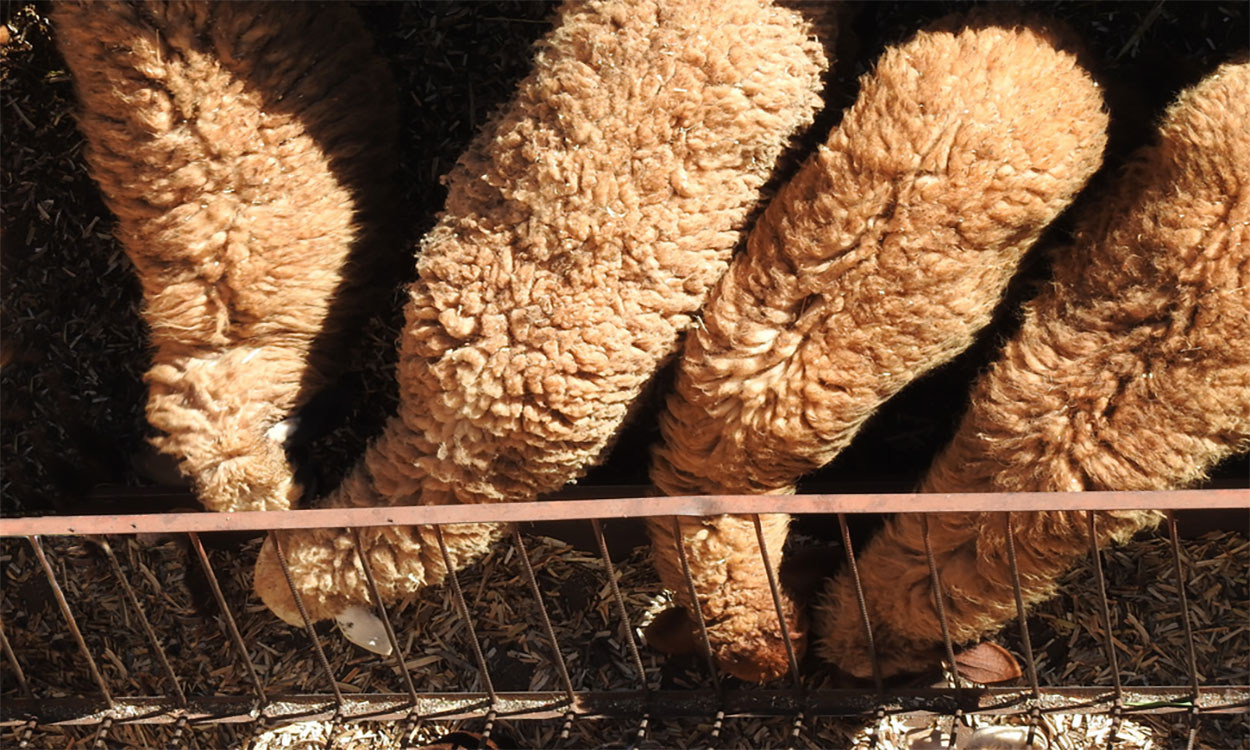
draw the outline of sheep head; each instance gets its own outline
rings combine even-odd
[[[381,620],[372,612],[375,604],[362,561],[367,560],[383,603],[397,603],[404,595],[421,587],[442,582],[447,570],[434,528],[426,526],[408,527],[396,526],[361,529],[355,534],[338,529],[311,529],[273,533],[264,543],[255,565],[253,583],[256,594],[275,615],[292,626],[303,626],[304,620],[291,587],[296,589],[309,621],[336,620],[345,637],[360,646],[378,653],[388,654],[391,647]],[[453,564],[460,565],[484,553],[507,526],[462,524],[443,528],[443,537]]]
[[[777,620],[772,606],[760,615],[771,619],[756,632],[746,633],[735,639],[724,632],[723,623],[706,623],[712,648],[712,655],[718,670],[749,682],[763,682],[784,677],[789,670],[789,658],[785,644],[774,627]],[[681,655],[699,652],[702,648],[698,626],[685,607],[673,607],[659,614],[645,629],[645,637],[648,644],[657,650],[670,655]],[[782,598],[787,620],[787,629],[796,660],[802,660],[806,650],[806,619],[800,608],[794,606],[788,598]],[[737,617],[725,621],[731,625],[741,623]]]

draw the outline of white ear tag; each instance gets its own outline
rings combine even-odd
[[[389,655],[393,652],[382,621],[367,607],[354,605],[341,612],[335,619],[344,636],[353,643],[372,652],[385,656]]]
[[[266,437],[270,440],[284,445],[297,430],[300,420],[296,417],[290,417],[286,419],[276,423],[269,428],[266,433]]]

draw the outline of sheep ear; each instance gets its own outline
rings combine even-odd
[[[382,621],[368,608],[361,606],[351,606],[336,616],[335,620],[346,638],[357,645],[370,651],[384,656],[391,655],[392,649]]]
[[[962,677],[981,684],[992,684],[1008,682],[1022,677],[1022,670],[1014,656],[1004,648],[992,642],[985,641],[962,651],[955,655],[955,662]]]
[[[646,641],[653,648],[668,655],[681,655],[697,652],[698,645],[697,627],[684,607],[672,607],[656,616],[644,631]]]

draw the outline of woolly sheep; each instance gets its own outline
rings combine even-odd
[[[670,356],[726,265],[765,182],[791,134],[810,121],[819,103],[824,54],[799,15],[758,0],[603,0],[563,4],[556,27],[539,45],[534,70],[520,85],[516,97],[473,142],[449,176],[446,210],[421,245],[418,282],[412,285],[400,347],[401,409],[340,488],[327,499],[331,506],[502,502],[532,499],[567,484],[602,456],[654,371]],[[311,619],[336,617],[370,600],[351,538],[334,529],[281,535],[282,548]],[[362,530],[362,546],[383,598],[389,601],[442,579],[447,571],[431,527]],[[254,583],[264,603],[289,624],[302,622],[271,541],[258,559]],[[488,548],[500,529],[478,524],[444,529],[452,564],[463,565]]]
[[[1073,247],[1056,260],[1055,281],[1026,307],[1023,326],[974,389],[971,404],[952,443],[938,456],[922,487],[927,492],[1133,490],[1180,488],[1197,483],[1219,460],[1250,447],[1250,191],[1250,63],[1229,64],[1178,98],[1165,115],[1156,144],[1141,151],[1120,177],[1119,185],[1080,222]],[[885,674],[924,669],[937,661],[941,635],[934,608],[919,516],[898,516],[865,548],[859,565],[877,652]],[[988,636],[1017,614],[1005,548],[1006,519],[1003,513],[947,513],[929,517],[931,543],[943,583],[943,599],[952,639],[960,644]],[[1073,559],[1089,553],[1087,512],[1049,511],[1014,514],[1013,525],[1025,606],[1045,600]],[[872,668],[848,575],[832,580],[812,622],[821,654],[852,674],[867,676]],[[1098,545],[1119,542],[1158,522],[1154,512],[1099,512],[1095,514]]]
[[[652,481],[667,494],[781,494],[793,492],[798,477],[828,462],[845,447],[874,410],[909,382],[964,350],[990,317],[1022,254],[1099,167],[1107,123],[1098,87],[1046,28],[947,21],[886,52],[863,82],[858,100],[819,150],[778,194],[751,233],[746,249],[712,293],[701,325],[687,339],[674,391],[661,418],[662,442],[653,455]],[[681,534],[715,657],[723,669],[743,679],[757,681],[783,676],[789,664],[752,517],[680,518]],[[649,522],[658,572],[682,606],[691,606],[669,517]],[[769,559],[778,566],[790,519],[777,513],[761,517]],[[784,602],[788,632],[801,655],[805,628],[787,595]]]
[[[362,278],[359,256],[373,252],[386,233],[386,190],[397,127],[388,73],[350,8],[304,4],[154,2],[141,4],[64,2],[52,6],[59,46],[74,77],[89,166],[118,222],[117,233],[141,280],[153,351],[146,417],[161,434],[152,440],[161,451],[177,458],[207,508],[222,511],[285,509],[300,496],[282,446],[291,429],[290,415],[334,373],[331,348],[358,301],[353,288]]]

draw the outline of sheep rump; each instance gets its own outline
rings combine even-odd
[[[761,189],[793,131],[810,122],[818,104],[824,56],[799,15],[755,0],[692,0],[680,2],[566,2],[556,28],[538,47],[534,72],[521,83],[515,100],[475,139],[449,176],[446,211],[423,241],[400,344],[400,412],[329,501],[330,506],[526,501],[572,481],[603,454],[656,369],[669,357],[729,259]],[[352,544],[333,529],[283,535],[283,549],[311,618],[321,620],[369,598]],[[441,580],[446,570],[430,528],[393,528],[362,531],[363,549],[385,600]],[[254,586],[268,606],[287,622],[301,622],[271,543],[258,560]],[[499,529],[455,527],[445,530],[453,564],[462,565],[489,547]]]
[[[146,418],[161,433],[152,441],[160,451],[177,458],[207,508],[220,511],[286,509],[300,496],[283,448],[283,421],[334,374],[336,337],[355,315],[365,268],[358,257],[373,252],[387,231],[385,192],[393,161],[388,154],[397,132],[389,74],[351,9],[303,4],[160,2],[142,4],[64,2],[52,7],[58,42],[76,83],[90,168],[118,222],[117,234],[141,281],[153,351]]]
[[[1250,191],[1250,63],[1229,64],[1179,97],[1166,113],[1157,144],[1141,150],[1122,175],[1112,194],[1079,224],[1074,246],[1056,261],[1054,282],[1026,307],[1023,327],[973,389],[971,404],[951,444],[937,458],[922,487],[927,492],[1133,490],[1169,489],[1192,485],[1220,460],[1250,448]],[[921,517],[894,517],[861,554],[860,569],[879,659],[886,674],[924,669],[937,661],[941,636],[932,601]],[[1001,513],[950,513],[929,516],[931,542],[942,578],[944,602],[953,641],[962,643],[988,636],[1017,615],[1006,552],[1006,516]],[[1057,577],[1090,548],[1086,512],[1014,513],[1012,522],[1026,607],[1053,595]],[[813,621],[823,655],[854,675],[867,676],[872,671],[849,575],[832,580]],[[1156,512],[1095,512],[1096,544],[1121,542],[1160,520]]]
[[[712,293],[701,327],[688,336],[674,391],[660,420],[663,442],[655,451],[651,478],[666,494],[781,494],[793,492],[798,478],[837,456],[877,408],[912,380],[962,352],[988,321],[1024,251],[1068,204],[1100,164],[1107,123],[1099,90],[1055,33],[1038,25],[1017,27],[949,19],[888,51],[862,82],[859,99],[815,155],[776,196],[750,235],[747,247]],[[716,658],[727,671],[756,682],[784,675],[790,665],[752,519],[722,517],[715,519],[680,519],[680,528]],[[671,518],[649,523],[659,576],[685,606],[692,604],[679,563]],[[770,561],[779,566],[789,518],[783,515],[761,515]],[[801,653],[805,627],[788,596],[782,605],[791,638]]]

